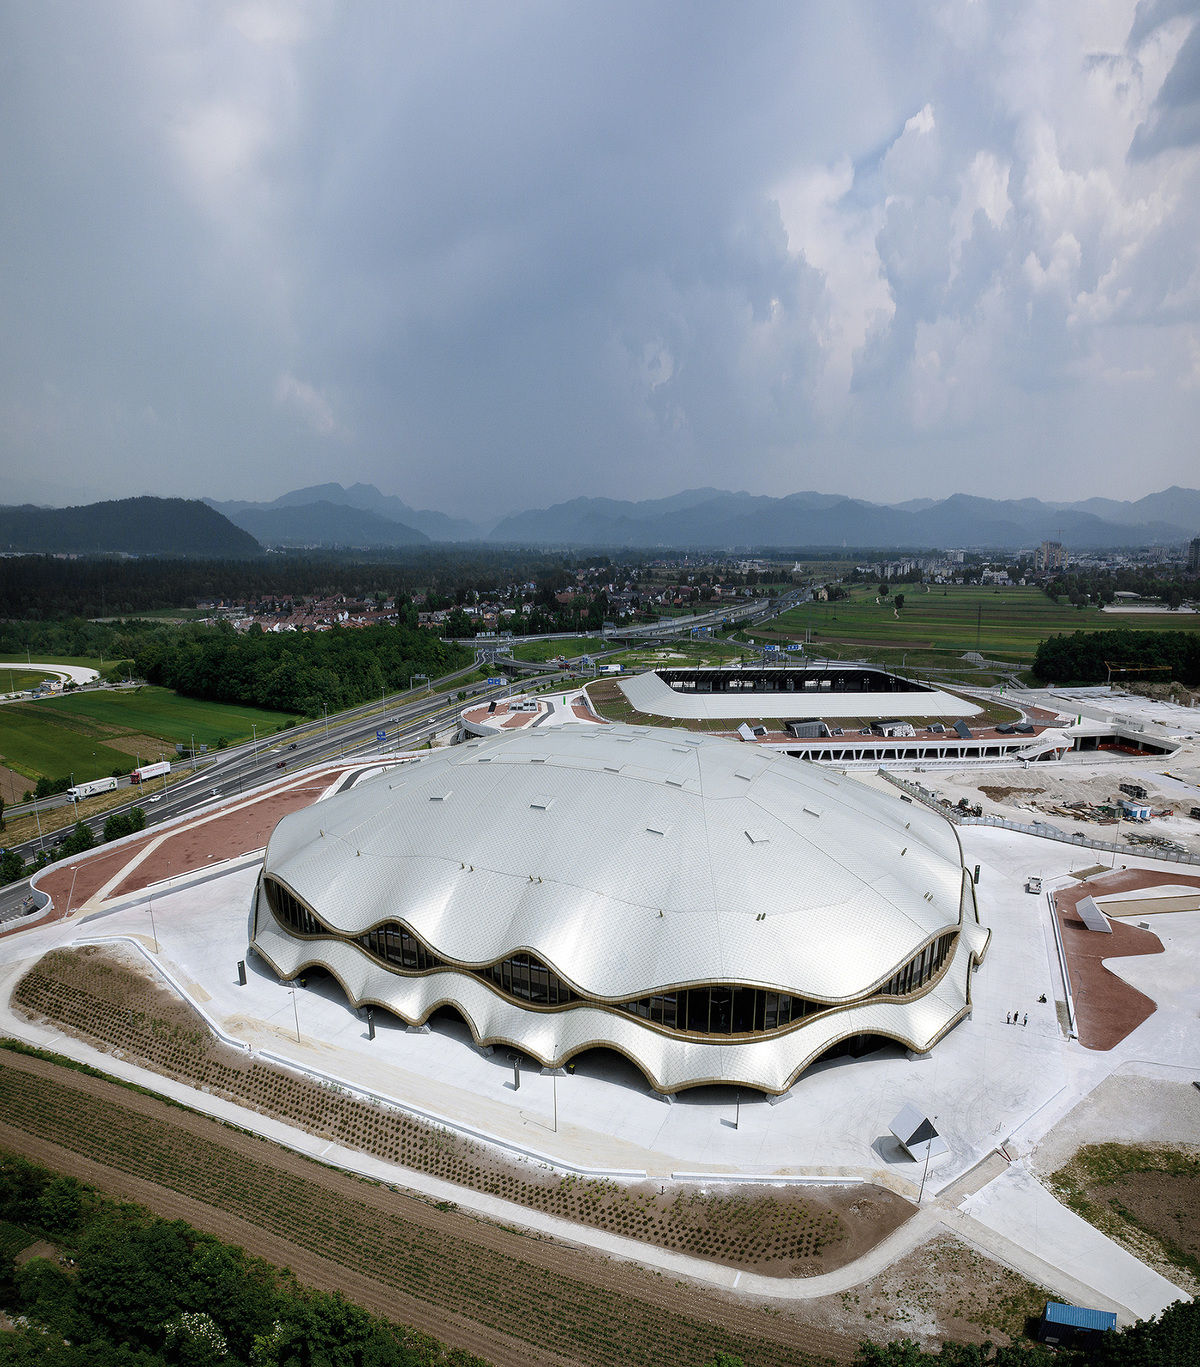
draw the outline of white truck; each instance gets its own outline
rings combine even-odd
[[[75,802],[99,793],[117,790],[118,781],[115,776],[77,784],[67,789],[67,796]]]
[[[1040,894],[1042,890],[1042,878],[1033,875],[1027,877],[1025,884],[1025,891],[1029,894]]]
[[[155,763],[144,765],[134,769],[130,775],[132,783],[139,784],[147,780],[170,773],[171,769],[170,763],[166,761],[161,761]]]

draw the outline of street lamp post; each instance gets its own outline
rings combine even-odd
[[[252,723],[252,740],[254,752],[255,763],[257,764],[258,760],[257,747],[256,724]]]
[[[296,1034],[297,1042],[301,1044],[301,1038],[298,1017],[298,1008],[295,987],[293,983],[290,988],[293,1003]]]
[[[74,869],[70,888],[68,898],[66,914],[69,916],[73,897],[73,892],[78,872],[78,864]]]
[[[927,1176],[931,1152],[932,1137],[926,1143],[926,1153],[923,1174],[918,1199],[918,1205],[920,1205]],[[935,1115],[932,1120],[936,1121],[937,1116]]]

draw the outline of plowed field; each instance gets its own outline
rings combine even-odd
[[[308,1285],[339,1290],[358,1303],[505,1367],[523,1367],[534,1361],[554,1367],[701,1366],[721,1351],[741,1356],[756,1367],[799,1367],[851,1357],[855,1344],[846,1337],[801,1323],[784,1310],[714,1293],[639,1268],[530,1236],[349,1176],[194,1113],[46,1060],[0,1053],[0,1145],[170,1218],[179,1218],[288,1268]]]

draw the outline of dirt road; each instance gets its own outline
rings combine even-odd
[[[802,1323],[785,1308],[715,1293],[638,1267],[543,1240],[324,1167],[270,1143],[159,1100],[41,1059],[0,1052],[0,1145],[52,1168],[71,1173],[112,1195],[137,1201],[166,1218],[179,1218],[291,1270],[307,1285],[341,1291],[356,1302],[504,1367],[524,1367],[533,1361],[553,1367],[662,1366],[701,1367],[721,1350],[763,1367],[798,1367],[850,1358],[856,1345],[847,1337]]]

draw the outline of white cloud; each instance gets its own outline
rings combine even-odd
[[[276,403],[298,417],[311,432],[320,437],[330,437],[342,434],[329,400],[315,387],[289,373],[279,375],[275,386],[274,395]]]

